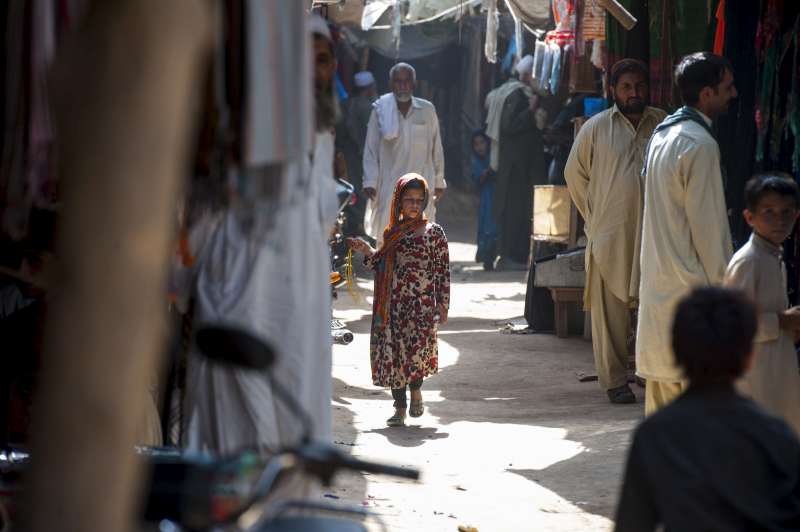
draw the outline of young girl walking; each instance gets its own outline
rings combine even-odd
[[[401,177],[396,184],[391,206],[391,222],[384,230],[382,248],[375,250],[361,238],[348,239],[347,243],[352,249],[364,253],[366,263],[375,273],[375,284],[370,349],[372,376],[374,385],[391,388],[395,411],[393,416],[386,421],[389,426],[404,426],[407,409],[406,387],[410,389],[411,400],[408,415],[419,418],[424,412],[421,389],[424,378],[438,371],[437,326],[446,322],[448,313],[450,277],[448,243],[442,227],[426,220],[424,211],[430,198],[427,182],[421,175],[411,173]]]

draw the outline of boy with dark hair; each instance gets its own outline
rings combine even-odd
[[[757,329],[757,310],[743,292],[711,287],[696,289],[678,304],[672,329],[672,344],[676,360],[689,382],[688,390],[673,402],[644,421],[635,432],[616,518],[616,532],[652,532],[660,525],[665,531],[784,531],[800,529],[800,441],[784,422],[767,414],[753,402],[735,392],[734,381],[746,371],[753,359],[752,348]]]
[[[745,193],[746,206],[744,217],[753,230],[750,239],[733,257],[726,271],[725,285],[742,290],[757,304],[760,313],[758,331],[755,338],[755,360],[752,368],[739,383],[740,390],[751,397],[769,412],[784,419],[800,435],[800,377],[794,343],[800,328],[800,307],[788,308],[786,273],[782,258],[782,244],[790,234],[797,218],[800,201],[798,186],[790,175],[779,173],[757,175],[746,184]]]

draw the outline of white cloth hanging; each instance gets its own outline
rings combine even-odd
[[[399,112],[396,99],[394,94],[390,92],[381,96],[372,104],[377,116],[381,137],[386,140],[392,140],[397,138],[399,134],[400,124]]]

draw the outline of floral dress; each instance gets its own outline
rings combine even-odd
[[[448,243],[442,227],[434,223],[429,223],[422,234],[416,234],[413,230],[404,235],[397,244],[391,287],[391,297],[388,321],[384,328],[377,326],[375,318],[378,312],[373,312],[373,318],[370,351],[373,383],[378,386],[400,389],[413,382],[438,372],[437,322],[435,315],[439,305],[449,309],[450,272]],[[384,259],[373,260],[367,259],[367,264],[376,271],[384,266]]]

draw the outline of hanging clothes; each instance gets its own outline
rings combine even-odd
[[[715,32],[713,49],[713,53],[719,55],[723,55],[725,38],[725,10],[726,0],[720,0],[715,17],[717,21],[717,27]]]
[[[295,57],[295,50],[304,49],[303,39],[307,38],[306,32],[298,32],[285,21],[296,20],[298,12],[306,10],[303,2],[262,2],[258,0],[246,0],[245,7],[246,34],[248,51],[246,58],[247,80],[245,108],[244,163],[248,167],[280,163],[298,158],[307,151],[312,139],[312,115],[314,107],[311,96],[311,88],[297,72],[311,72],[311,55]]]
[[[562,61],[562,52],[560,46],[554,43],[550,43],[550,48],[552,55],[552,65],[548,84],[550,93],[554,95],[558,93],[561,75]]]

